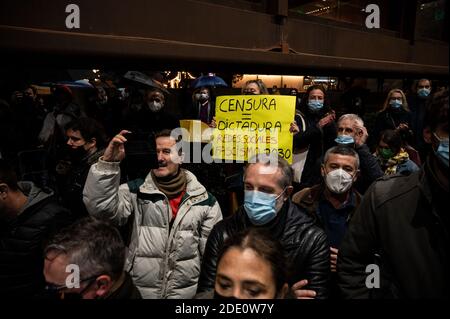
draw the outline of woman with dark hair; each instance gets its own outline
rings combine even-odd
[[[288,291],[287,276],[287,264],[282,247],[278,241],[274,240],[266,230],[255,228],[250,228],[245,231],[228,238],[218,259],[216,277],[214,289],[214,298],[218,299],[225,298],[248,299],[284,299]]]
[[[314,167],[324,154],[326,150],[335,145],[334,140],[337,135],[337,129],[335,121],[335,112],[328,105],[325,96],[325,89],[320,85],[313,85],[307,89],[305,95],[300,104],[300,114],[296,115],[296,122],[291,124],[291,130],[294,134],[293,143],[294,150],[308,150],[300,184],[298,188],[310,187],[320,182],[320,175],[314,174]]]
[[[381,133],[381,135],[376,154],[386,175],[400,174],[407,175],[411,173],[419,170],[419,168],[413,161],[409,159],[409,155],[402,146],[403,142],[400,133],[396,130],[386,130]]]

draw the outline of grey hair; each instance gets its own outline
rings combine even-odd
[[[123,272],[125,261],[125,246],[119,232],[116,228],[105,221],[99,220],[92,217],[86,217],[58,232],[50,241],[45,249],[45,255],[51,252],[67,255],[70,264],[74,264],[78,266],[80,270],[80,280],[96,276],[104,275],[108,275],[114,280],[118,279]]]
[[[341,116],[338,120],[338,126],[340,122],[344,120],[351,120],[357,122],[358,125],[360,126],[364,126],[364,122],[361,117],[355,114],[349,113],[350,114],[345,114]]]
[[[326,151],[323,162],[324,164],[328,161],[330,154],[336,154],[355,157],[356,161],[356,167],[357,171],[359,169],[360,161],[358,153],[352,148],[347,146],[342,145],[338,145],[331,148]]]
[[[261,163],[268,167],[275,168],[279,170],[282,176],[278,183],[281,188],[284,189],[287,187],[292,185],[293,177],[294,176],[293,171],[291,167],[286,160],[279,156],[278,154],[272,153],[266,154],[262,153],[253,156],[248,160],[247,169],[251,164]],[[270,174],[276,171],[270,170],[266,173]],[[247,168],[244,173],[244,180],[246,175]]]

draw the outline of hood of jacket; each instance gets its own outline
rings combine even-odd
[[[36,205],[49,198],[54,195],[53,191],[51,191],[47,192],[36,186],[33,182],[25,181],[17,182],[20,189],[24,194],[24,195],[28,197],[28,200],[24,207],[22,208],[22,212]]]

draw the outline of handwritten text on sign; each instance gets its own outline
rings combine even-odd
[[[289,131],[290,125],[294,118],[295,108],[295,97],[291,96],[271,95],[239,95],[235,96],[221,96],[216,99],[216,118],[217,128],[214,132],[213,147],[213,157],[219,159],[245,161],[252,157],[253,155],[261,153],[277,153],[291,164],[292,158],[292,135]]]

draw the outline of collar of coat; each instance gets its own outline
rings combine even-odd
[[[309,214],[316,218],[318,206],[326,187],[324,183],[323,183],[310,187],[311,188],[306,188],[294,194],[292,200],[295,203],[306,210]],[[358,207],[363,197],[354,189],[352,189],[353,194],[354,198],[354,207],[348,216],[347,221],[349,221]]]
[[[189,196],[194,197],[199,196],[203,194],[207,194],[205,187],[198,181],[194,174],[187,170],[183,169],[186,175],[186,181],[187,179],[186,188],[186,192]],[[139,191],[144,194],[153,194],[157,193],[159,194],[163,194],[156,186],[152,178],[151,173],[149,173],[145,179],[143,184],[140,186]]]

